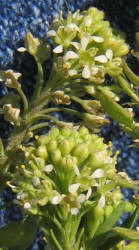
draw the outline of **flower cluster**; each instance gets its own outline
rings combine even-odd
[[[117,191],[118,193],[118,198],[120,190],[115,189],[115,186],[111,180],[111,178],[115,173],[116,156],[112,157],[111,145],[104,144],[103,139],[93,134],[90,134],[84,126],[77,129],[64,128],[60,129],[53,127],[48,134],[36,137],[36,142],[32,146],[22,147],[21,165],[16,166],[16,170],[12,175],[11,181],[7,183],[17,194],[17,202],[25,209],[34,214],[39,214],[41,207],[50,204],[55,206],[60,204],[62,206],[73,215],[79,214],[80,209],[83,210],[87,202],[92,202],[96,201],[101,208],[105,208],[106,204],[112,205],[117,204]],[[120,192],[120,194],[120,200],[122,197]]]
[[[48,37],[52,38],[54,42],[54,47],[53,51],[57,57],[56,60],[56,65],[57,71],[61,73],[65,78],[70,78],[75,76],[81,77],[95,83],[100,84],[104,82],[105,76],[107,73],[111,76],[115,76],[122,72],[121,61],[121,57],[126,55],[129,50],[128,46],[120,36],[115,36],[111,27],[110,26],[109,22],[104,20],[104,13],[93,7],[92,7],[82,13],[78,11],[73,14],[69,12],[66,21],[62,16],[62,12],[59,18],[54,20],[51,29],[47,33]]]

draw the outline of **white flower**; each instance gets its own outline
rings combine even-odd
[[[55,192],[55,194],[51,200],[51,202],[53,205],[57,205],[61,202],[62,198],[62,196],[57,192]]]
[[[66,28],[68,28],[72,30],[73,31],[79,31],[79,27],[74,23],[71,23],[67,25]]]
[[[74,171],[78,178],[79,176],[80,178],[80,173],[78,168],[77,165],[74,165],[73,168]]]
[[[17,49],[17,51],[22,53],[27,51],[27,49],[23,47],[21,47]]]
[[[52,164],[49,164],[45,166],[43,170],[48,173],[50,173],[53,169],[54,168]]]
[[[40,185],[40,179],[36,176],[35,175],[32,179],[32,182],[35,187],[39,185]]]
[[[69,76],[73,76],[77,74],[78,73],[76,69],[75,71],[73,68],[73,70],[69,70],[68,72]]]
[[[79,203],[83,203],[86,199],[86,195],[84,194],[80,194],[77,199],[78,204]]]
[[[86,199],[87,201],[90,197],[92,193],[92,190],[90,186],[89,188],[86,195]]]
[[[64,57],[65,61],[67,61],[71,59],[78,59],[79,57],[79,55],[72,51],[67,51],[67,52]]]
[[[113,52],[112,49],[107,49],[105,54],[108,59],[111,60],[112,60],[113,56]]]
[[[81,38],[81,48],[85,51],[87,47],[90,40],[90,36],[88,36],[87,34]]]
[[[24,209],[30,209],[31,207],[30,203],[28,202],[27,201],[24,205]]]
[[[91,75],[90,69],[88,65],[85,65],[82,72],[82,77],[86,79],[90,79],[89,78]]]
[[[63,51],[63,45],[59,45],[53,49],[53,52],[57,54],[64,52]]]
[[[72,207],[70,211],[72,215],[77,215],[79,211],[79,209],[75,207],[75,209],[73,206],[73,209]]]
[[[106,56],[104,55],[101,55],[94,57],[94,60],[101,63],[106,63],[108,60]]]
[[[50,37],[56,36],[56,31],[55,30],[51,30],[47,32],[47,36]]]
[[[72,184],[68,187],[68,191],[72,194],[76,193],[80,185],[79,183],[75,183],[77,184]]]
[[[104,38],[99,36],[92,36],[93,40],[98,43],[102,43],[104,40]]]
[[[92,75],[96,75],[97,74],[99,69],[97,68],[99,67],[93,66],[91,69],[91,73]]]
[[[80,43],[76,42],[71,42],[72,47],[73,45],[78,51],[80,48]]]
[[[105,195],[103,194],[102,194],[98,202],[98,205],[102,208],[106,207],[105,206],[105,201],[106,203],[105,199]]]
[[[104,177],[104,170],[99,168],[95,170],[91,176],[91,178],[100,178]]]

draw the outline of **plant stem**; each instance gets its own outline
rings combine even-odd
[[[21,97],[23,102],[24,108],[24,112],[25,114],[28,110],[28,102],[26,97],[24,93],[21,88],[17,88],[17,90]]]
[[[34,99],[39,96],[42,90],[43,86],[44,77],[42,65],[41,64],[37,57],[36,56],[34,57],[37,64],[38,71],[37,78],[36,86],[33,94],[33,99]]]

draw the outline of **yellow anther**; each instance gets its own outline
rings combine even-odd
[[[39,138],[39,136],[37,135],[35,135],[35,139],[38,140]]]
[[[34,134],[32,134],[34,133],[30,131],[29,133],[28,131],[28,135],[31,139],[32,138]]]
[[[25,165],[21,165],[21,168],[24,169],[26,168]]]
[[[25,151],[25,146],[21,145],[18,147],[23,151]]]
[[[14,167],[18,170],[19,168],[19,166]]]
[[[6,185],[10,185],[12,183],[10,181],[6,181]]]

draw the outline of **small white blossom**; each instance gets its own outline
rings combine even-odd
[[[24,205],[24,209],[30,209],[31,207],[30,203],[28,202],[27,201]]]
[[[63,51],[63,45],[59,45],[53,49],[53,52],[57,54],[64,52]]]
[[[53,169],[54,168],[52,164],[49,164],[45,166],[43,170],[48,173],[50,173]]]
[[[90,38],[89,36],[83,36],[81,39],[81,46],[84,51],[88,45]]]
[[[71,59],[78,59],[79,57],[79,55],[72,51],[67,51],[67,52],[64,57],[65,61],[67,61]]]
[[[79,209],[75,207],[75,209],[73,206],[73,209],[72,207],[70,211],[72,215],[77,215],[79,211]]]
[[[90,79],[89,78],[91,74],[90,69],[88,65],[85,65],[82,72],[82,77],[86,79]]]
[[[80,173],[78,168],[77,165],[74,165],[73,168],[74,171],[78,178],[79,176],[80,178]]]
[[[92,193],[92,190],[90,186],[89,188],[86,195],[86,199],[87,201],[90,197]]]
[[[40,185],[40,179],[36,176],[35,175],[32,179],[32,182],[35,187],[39,185]]]
[[[77,199],[77,202],[82,203],[86,200],[86,195],[84,194],[80,194]]]
[[[66,27],[72,30],[73,31],[79,31],[79,27],[74,23],[71,23],[66,26]]]
[[[72,69],[74,70],[69,70],[68,72],[69,76],[72,76],[77,75],[78,71],[77,73],[77,70],[76,70]]]
[[[80,48],[80,43],[76,42],[71,42],[72,47],[73,45],[78,51]]]
[[[113,52],[112,49],[107,49],[105,54],[108,59],[111,60],[112,60],[113,56]]]
[[[27,51],[27,49],[23,47],[21,47],[17,49],[17,51],[22,53]]]
[[[106,56],[104,55],[101,55],[94,57],[95,61],[102,63],[106,63],[108,60]]]
[[[99,36],[92,36],[93,40],[98,43],[102,43],[104,40],[104,38]]]
[[[106,203],[105,199],[105,195],[103,194],[102,194],[99,200],[98,205],[102,208],[106,207],[105,206],[105,201]]]
[[[54,196],[53,197],[51,200],[51,203],[54,205],[58,205],[61,201],[62,200],[62,196],[58,193]]]
[[[56,31],[55,30],[51,30],[47,32],[47,36],[50,37],[56,36]]]
[[[72,194],[76,193],[80,185],[79,183],[75,183],[77,184],[72,184],[68,187],[68,191]]]
[[[104,170],[99,168],[95,170],[91,176],[91,178],[100,178],[104,177]]]
[[[98,72],[98,67],[93,66],[91,69],[91,73],[92,75],[96,75]]]

